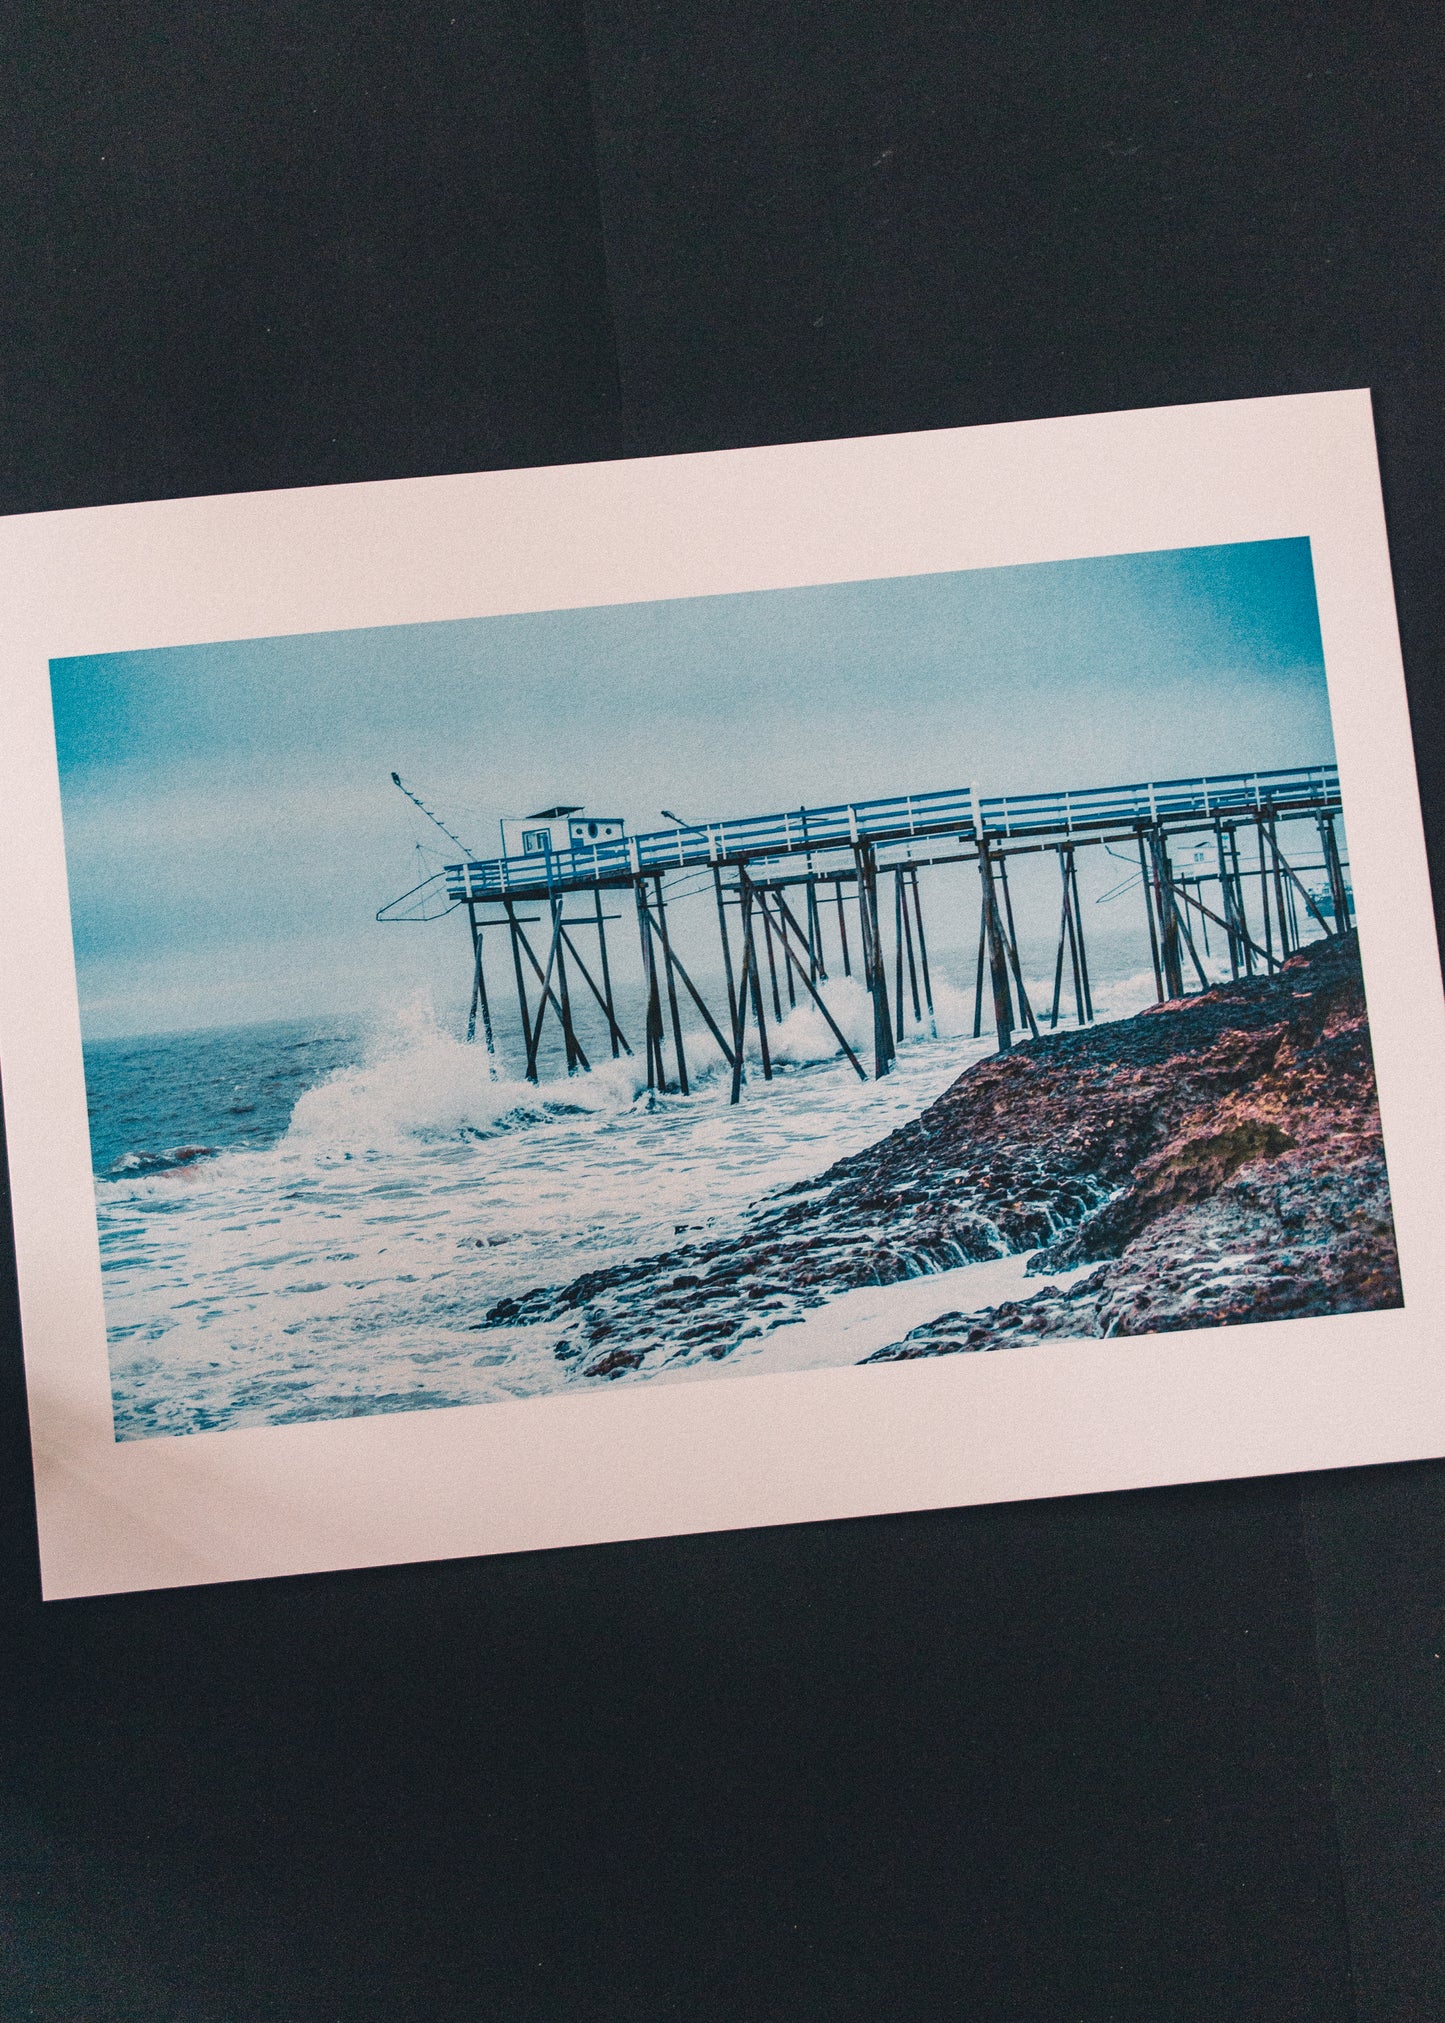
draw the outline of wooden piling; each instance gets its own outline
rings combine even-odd
[[[468,902],[468,912],[474,955],[474,975],[466,1035],[468,1043],[474,1042],[478,1015],[480,1011],[488,1054],[495,1063],[497,1052],[493,1030],[483,964],[483,931],[477,920],[475,903]]]
[[[727,922],[722,876],[719,866],[713,865],[712,873],[717,919],[728,1005],[729,1023],[735,1030],[737,1022],[737,999],[730,937]]]
[[[1144,898],[1157,1002],[1165,1002],[1166,993],[1153,895],[1153,881],[1147,853],[1145,829],[1141,827],[1136,833],[1139,853],[1141,885]]]
[[[1339,933],[1348,932],[1351,925],[1351,912],[1348,889],[1335,826],[1335,818],[1331,812],[1316,817],[1331,895],[1332,906]]]
[[[521,960],[519,941],[521,930],[515,914],[514,903],[509,899],[503,903],[508,920],[516,986],[518,997],[522,1033],[525,1045],[531,1028],[531,1018]],[[526,1075],[527,1079],[535,1081],[537,1077],[531,1062],[531,1053],[528,1047]]]
[[[860,843],[854,846],[860,926],[865,977],[873,1001],[875,1078],[880,1078],[890,1071],[895,1057],[884,960],[878,917],[876,879],[876,857],[871,844]]]
[[[658,937],[663,951],[670,1020],[673,1036],[679,1093],[685,1096],[690,1093],[688,1074],[680,1018],[680,1011],[675,978],[675,966],[671,953],[661,877],[659,873],[654,879]]]
[[[603,984],[603,1004],[609,1027],[613,1059],[619,1058],[619,1039],[625,1047],[616,1018],[605,927],[601,886],[594,886],[595,912],[599,954],[599,963]]]
[[[929,1017],[930,1035],[934,1040],[938,1037],[927,950],[923,924],[917,866],[912,869],[910,879],[918,953],[925,1000]]]
[[[648,1090],[666,1091],[666,1079],[663,1055],[663,1021],[650,915],[644,893],[644,879],[640,875],[633,880],[642,961],[645,1003],[645,1047]]]
[[[554,923],[554,941],[558,997],[563,1034],[565,1060],[568,1076],[574,1075],[582,1059],[573,1024],[566,960],[566,938],[563,923],[564,897],[555,893],[553,897]]]
[[[984,929],[987,943],[998,1051],[1005,1054],[1012,1049],[1013,1026],[1008,957],[994,883],[993,859],[988,841],[980,837],[978,844],[978,864],[981,882]]]

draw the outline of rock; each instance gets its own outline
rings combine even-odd
[[[1106,1259],[1105,1267],[1061,1296],[1052,1291],[952,1326],[940,1318],[876,1355],[878,1360],[1061,1337],[1128,1335],[1398,1306],[1401,1292],[1362,984],[1353,937],[1293,956],[1278,977],[1209,993],[1218,1011],[1246,1010],[1251,1026],[1242,1034],[1219,1028],[1214,1008],[1203,1023],[1190,1015],[1207,1000],[1140,1016],[1194,1044],[1161,1088],[1157,1071],[1125,1057],[1120,1066],[1132,1096],[1147,1088],[1154,1117],[1148,1135],[1110,1199],[1052,1242],[1030,1268],[1040,1272]],[[1268,1027],[1253,1023],[1260,1010],[1277,1014]]]
[[[742,1234],[705,1240],[498,1303],[480,1326],[563,1320],[578,1335],[579,1374],[594,1378],[640,1367],[648,1356],[719,1358],[848,1288],[889,1283],[1011,1252],[1040,1251],[1034,1270],[1099,1263],[1085,1279],[979,1314],[942,1316],[869,1360],[900,1359],[1065,1337],[1146,1333],[1400,1304],[1399,1279],[1357,947],[1352,936],[1312,945],[1271,976],[1243,980],[1118,1021],[1041,1038],[971,1067],[918,1119],[754,1213]]]

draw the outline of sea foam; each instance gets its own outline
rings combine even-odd
[[[626,1111],[638,1097],[642,1081],[632,1060],[602,1063],[592,1071],[538,1085],[503,1075],[484,1045],[460,1042],[441,1028],[427,1005],[408,1006],[392,1030],[376,1037],[361,1065],[341,1069],[298,1097],[284,1142],[289,1151],[362,1153],[403,1149],[408,1143],[488,1137],[499,1132],[562,1117]]]

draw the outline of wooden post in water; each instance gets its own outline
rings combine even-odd
[[[1159,926],[1159,953],[1164,985],[1168,1000],[1180,998],[1184,993],[1178,902],[1175,896],[1166,840],[1161,827],[1156,823],[1150,829],[1150,853],[1153,871],[1153,886]]]
[[[1004,920],[1006,924],[1006,946],[1013,977],[1018,1007],[1034,1038],[1039,1037],[1039,1028],[1029,1000],[1023,980],[1008,879],[1006,854],[1001,850],[997,856],[998,879],[1004,902]]]
[[[1287,890],[1282,869],[1277,837],[1277,824],[1272,816],[1267,823],[1261,824],[1261,837],[1267,839],[1272,860],[1273,884],[1276,914],[1280,935],[1280,951],[1282,960],[1292,952],[1293,944],[1287,907]]]
[[[732,1027],[736,1033],[738,1008],[730,938],[727,923],[721,871],[715,864],[712,873],[729,1011],[729,1018]]]
[[[682,1034],[674,968],[671,953],[662,886],[662,878],[659,872],[654,879],[656,901],[658,934],[663,950],[670,1018],[674,1042],[679,1092],[685,1096],[690,1093],[688,1076]]]
[[[775,1019],[780,1025],[783,1017],[774,952],[772,929],[763,888],[753,886],[756,911],[762,916],[764,944],[768,964],[770,984]]]
[[[806,886],[806,914],[810,980],[815,983],[827,980],[820,915],[816,889],[817,880],[812,870],[810,865]]]
[[[744,865],[738,864],[740,922],[743,952],[742,968],[739,980],[733,1044],[732,1104],[739,1102],[744,1070],[746,1024],[749,1002],[752,1006],[758,1031],[760,1057],[764,1080],[771,1080],[772,1073],[754,924],[755,889]]]
[[[782,897],[781,886],[772,891],[767,900],[767,905],[773,916],[771,923],[774,931],[776,951],[785,956],[785,936],[781,921],[780,907]],[[797,1001],[792,969],[784,958],[782,966],[782,974],[790,1009],[795,1008]]]
[[[642,959],[646,1012],[645,1018],[647,1081],[648,1090],[665,1091],[666,1081],[663,1054],[663,1020],[650,916],[644,893],[644,879],[639,875],[633,881]]]
[[[601,886],[597,884],[594,888],[594,893],[600,967],[603,984],[604,1006],[609,1026],[613,1059],[620,1057],[619,1041],[621,1037],[616,1018],[606,938]]]
[[[1060,924],[1050,1021],[1050,1030],[1056,1030],[1060,1011],[1065,953],[1069,954],[1076,1005],[1077,1023],[1082,1026],[1093,1013],[1088,993],[1087,972],[1083,956],[1081,923],[1078,918],[1077,882],[1073,844],[1064,844],[1058,848],[1062,891]]]
[[[983,923],[989,962],[998,1050],[1002,1054],[1011,1050],[1013,1030],[1012,1004],[1010,992],[1008,955],[996,896],[992,855],[988,842],[980,836],[978,843],[978,861],[982,890]]]
[[[922,1025],[922,1010],[909,900],[910,887],[916,879],[916,873],[904,868],[898,873],[900,884],[900,909],[904,948],[906,952],[910,990],[915,1025]],[[901,999],[902,987],[900,979],[899,992]]]
[[[1160,957],[1160,944],[1153,897],[1153,881],[1146,851],[1146,831],[1142,827],[1136,832],[1139,852],[1141,884],[1144,898],[1157,1001],[1163,1003],[1166,996],[1164,978]]]
[[[475,903],[469,900],[468,911],[474,956],[474,975],[467,1029],[467,1042],[474,1042],[478,1013],[480,1012],[488,1054],[495,1061],[496,1049],[483,967],[483,932],[477,921]]]
[[[516,918],[514,902],[509,898],[503,902],[509,925],[510,939],[524,1045],[527,1049],[526,1077],[534,1082],[537,1078],[531,1061],[530,1046],[531,1017],[520,954],[520,927]]]
[[[895,1056],[884,959],[878,920],[875,853],[872,844],[860,842],[854,846],[858,893],[860,932],[862,938],[864,974],[873,1001],[875,1079],[890,1072]]]
[[[1234,901],[1233,887],[1226,854],[1223,825],[1216,819],[1214,827],[1218,876],[1221,892],[1221,913],[1225,922],[1228,954],[1230,962],[1232,979],[1237,979],[1240,972],[1241,945]]]
[[[1074,928],[1085,1020],[1091,1023],[1095,1018],[1089,972],[1074,845],[1067,846],[1069,884],[1072,892]]]
[[[1274,953],[1274,934],[1269,891],[1269,880],[1265,849],[1263,822],[1256,815],[1255,822],[1258,862],[1258,875],[1263,922],[1263,943],[1267,969],[1272,972],[1277,966]]]
[[[1237,823],[1232,823],[1228,830],[1229,851],[1232,873],[1234,916],[1241,932],[1244,971],[1247,976],[1254,975],[1257,945],[1249,931],[1250,926],[1246,900],[1245,876],[1240,856]]]
[[[912,869],[910,881],[911,885],[918,954],[931,1037],[937,1039],[937,1027],[921,908],[917,866]]]
[[[1336,932],[1279,847],[1275,835],[1271,829],[1270,844],[1275,866],[1276,877],[1280,882],[1284,899],[1288,906],[1290,925],[1294,946],[1299,947],[1298,921],[1294,903],[1296,892],[1320,928],[1325,938],[1330,938]]]
[[[554,922],[554,947],[558,995],[563,1032],[565,1061],[568,1075],[574,1075],[582,1057],[577,1041],[573,1024],[565,954],[566,937],[563,928],[564,895],[554,892],[551,900]]]

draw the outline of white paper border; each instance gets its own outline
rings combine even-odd
[[[1445,1021],[1368,394],[1354,391],[659,459],[112,507],[0,520],[0,1038],[45,1596],[56,1597],[1445,1454],[1445,1394],[1440,1365],[1445,1259],[1436,1175],[1445,1138]],[[742,1377],[304,1424],[114,1442],[48,674],[51,657],[799,585],[1306,535],[1312,548],[1406,1301],[1405,1309],[799,1374]]]

